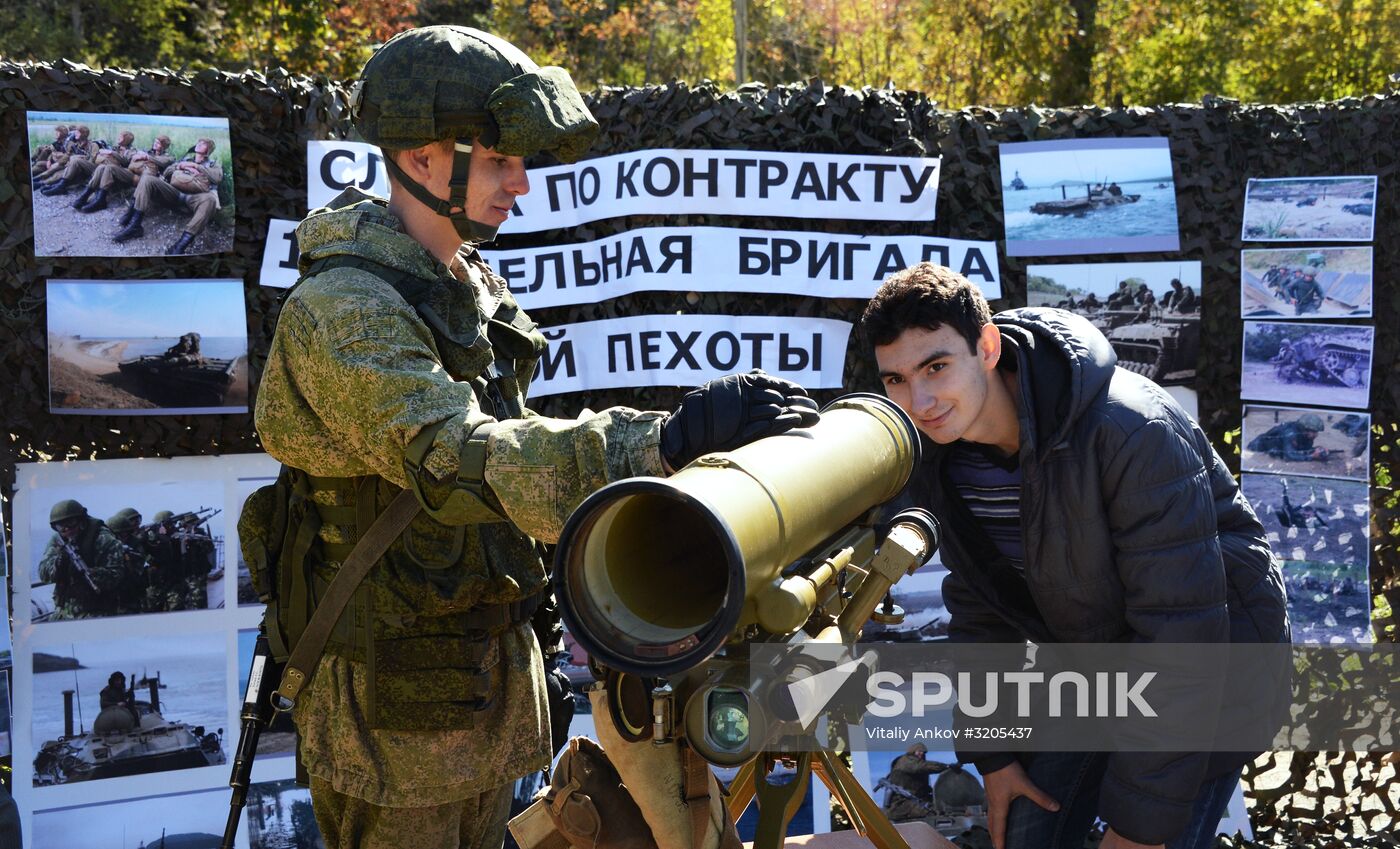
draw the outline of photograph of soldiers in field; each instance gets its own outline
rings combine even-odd
[[[233,248],[235,214],[232,160],[227,119],[217,118],[29,111],[27,115],[32,182],[35,249],[36,256],[149,256],[223,253]]]
[[[1316,247],[1241,251],[1241,314],[1248,318],[1275,317],[1303,319],[1318,318],[1367,317],[1372,316],[1372,247],[1327,248]]]
[[[310,799],[310,790],[297,784],[293,778],[250,785],[245,816],[248,824],[247,832],[249,849],[326,849],[316,822]]]
[[[34,756],[34,787],[92,781],[171,770],[193,769],[225,764],[228,744],[223,733],[228,724],[226,632],[202,633],[100,640],[63,645],[62,656],[35,652],[30,725]]]
[[[1244,407],[1241,466],[1242,471],[1366,480],[1369,474],[1370,414],[1363,413],[1267,406],[1251,404]]]
[[[1009,143],[999,145],[1006,246],[1008,256],[1054,256],[1163,251],[1176,251],[1179,246],[1178,219],[1170,146],[1167,138],[1111,138]]]
[[[1375,199],[1378,179],[1374,176],[1343,176],[1335,177],[1249,179],[1246,190],[1242,237],[1243,241],[1369,241],[1373,238]]]
[[[1370,643],[1371,604],[1368,573],[1369,551],[1369,511],[1367,482],[1245,473],[1241,479],[1241,489],[1265,527],[1271,549],[1282,562],[1294,643]]]
[[[110,849],[216,849],[220,842],[227,810],[229,790],[222,789],[151,797],[35,812],[31,829],[32,849]]]
[[[92,484],[70,489],[46,488],[35,492],[29,519],[30,549],[36,558],[30,577],[30,621],[44,622],[223,607],[224,523],[221,488],[217,483],[173,481],[135,486]]]
[[[1046,306],[1064,309],[1088,318],[1108,339],[1118,357],[1118,366],[1145,376],[1162,386],[1191,385],[1195,380],[1200,339],[1201,299],[1201,264],[1195,261],[1072,264],[1028,266],[1028,307]]]
[[[179,413],[236,413],[248,410],[247,330],[242,281],[234,280],[97,281],[52,280],[47,283],[50,409],[54,413],[144,415]]]
[[[1253,400],[1316,404],[1353,408],[1368,408],[1369,402],[1374,329],[1368,326],[1245,321],[1241,397]]]

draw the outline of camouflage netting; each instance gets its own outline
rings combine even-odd
[[[276,318],[279,290],[259,289],[258,278],[268,218],[298,218],[305,213],[305,141],[344,136],[348,131],[345,85],[284,75],[99,71],[69,64],[40,66],[0,63],[0,327],[0,394],[6,441],[0,480],[10,492],[17,461],[238,453],[260,450],[249,416],[88,417],[48,414],[44,281],[55,278],[241,277],[245,281],[254,376],[265,356]],[[771,90],[755,85],[735,93],[678,84],[658,87],[600,90],[589,99],[603,128],[594,156],[646,148],[713,148],[943,156],[938,221],[925,224],[732,219],[709,215],[601,221],[569,232],[538,233],[502,241],[501,247],[590,239],[645,225],[701,224],[998,240],[1002,235],[997,143],[1116,136],[1168,136],[1172,142],[1181,233],[1180,254],[1112,257],[1116,260],[1188,259],[1203,262],[1204,332],[1199,375],[1200,419],[1223,454],[1237,464],[1241,341],[1238,284],[1245,180],[1251,176],[1379,175],[1375,253],[1374,447],[1371,581],[1381,639],[1395,642],[1400,601],[1400,510],[1391,484],[1400,438],[1400,254],[1399,96],[1379,96],[1322,104],[1246,106],[1227,101],[1123,110],[1077,109],[939,110],[917,93],[797,85]],[[229,117],[237,194],[236,251],[223,256],[126,259],[34,259],[25,124],[25,109]],[[1398,757],[1280,755],[1256,770],[1254,820],[1264,842],[1325,846],[1394,845],[1400,814]],[[540,310],[534,316],[545,325],[651,313],[771,314],[856,319],[863,302],[780,296],[650,293],[594,305]],[[615,404],[668,409],[678,401],[679,389],[607,391],[541,399],[540,412],[561,415]],[[1004,258],[1002,308],[1025,304],[1025,260]],[[872,366],[854,346],[846,367],[850,389],[876,390]]]

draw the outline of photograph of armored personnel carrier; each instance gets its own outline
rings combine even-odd
[[[182,635],[179,640],[151,637],[98,641],[74,644],[65,664],[45,655],[35,655],[30,726],[34,746],[33,783],[36,787],[118,778],[131,775],[223,765],[226,759],[225,727],[228,722],[224,633]]]
[[[1243,399],[1364,409],[1369,405],[1374,328],[1368,326],[1283,322],[1245,321],[1241,395]]]
[[[1068,310],[1089,319],[1108,339],[1118,357],[1118,366],[1142,375],[1162,386],[1189,386],[1194,384],[1200,346],[1201,292],[1201,264],[1194,262],[1102,263],[1028,266],[1028,306],[1047,306]]]
[[[51,280],[47,286],[50,411],[55,413],[145,415],[246,412],[248,408],[248,349],[242,281],[230,280],[133,281]]]
[[[1251,178],[1247,182],[1241,240],[1246,241],[1367,241],[1373,240],[1377,179],[1374,175],[1301,178]]]
[[[1281,561],[1294,644],[1371,643],[1370,621],[1372,608],[1369,579],[1369,497],[1368,482],[1246,473],[1241,476],[1241,490],[1264,526],[1271,549]]]
[[[1373,279],[1372,247],[1255,249],[1241,251],[1241,315],[1247,318],[1264,318],[1317,319],[1372,316]]]
[[[1179,247],[1177,207],[1169,141],[1165,138],[1112,138],[1000,144],[1000,173],[1016,175],[1002,192],[1007,256],[1054,256],[1162,251],[1176,251]]]
[[[225,787],[216,790],[126,799],[104,803],[62,808],[35,812],[31,830],[32,849],[203,849],[219,849],[230,793]]]

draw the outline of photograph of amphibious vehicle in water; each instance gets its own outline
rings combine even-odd
[[[223,728],[208,732],[205,727],[167,718],[161,712],[161,683],[158,676],[144,679],[146,699],[141,698],[135,681],[120,694],[126,697],[117,701],[111,686],[104,692],[104,706],[93,722],[91,732],[73,725],[73,690],[64,691],[65,709],[65,733],[61,738],[41,743],[34,762],[34,785],[42,786],[226,763],[222,743]],[[113,673],[113,680],[123,673]]]

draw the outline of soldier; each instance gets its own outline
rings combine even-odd
[[[119,188],[134,187],[142,175],[149,174],[159,177],[174,160],[168,153],[170,138],[165,135],[158,135],[148,150],[132,152],[124,164],[109,160],[98,164],[87,186],[93,197],[84,205],[77,208],[79,212],[90,213],[107,208],[108,193]],[[127,211],[118,225],[125,228],[134,212],[134,206],[128,205]]]
[[[37,189],[40,183],[40,175],[51,167],[52,163],[51,159],[56,154],[67,152],[69,127],[59,124],[54,129],[54,138],[51,143],[43,145],[36,149],[31,159],[31,176]]]
[[[1080,307],[1082,311],[1097,311],[1103,306],[1095,294],[1090,291],[1080,303]]]
[[[1295,316],[1300,316],[1306,313],[1319,311],[1324,299],[1324,294],[1316,279],[1316,270],[1309,269],[1298,276],[1291,284],[1288,290],[1288,300],[1295,306]]]
[[[885,800],[884,809],[891,822],[897,822],[922,819],[932,813],[934,805],[932,789],[929,776],[940,773],[948,768],[947,764],[926,759],[927,747],[921,743],[917,743],[892,762],[890,774],[883,780],[890,788]]]
[[[135,706],[131,704],[130,693],[127,687],[125,674],[119,671],[114,671],[109,677],[108,685],[101,690],[99,698],[100,709],[105,710],[112,707],[122,708],[130,715],[132,722],[132,728],[139,724],[139,716]]]
[[[201,335],[196,332],[191,332],[181,335],[176,344],[167,349],[163,354],[163,358],[171,360],[184,364],[201,364],[205,361],[200,349]]]
[[[144,539],[147,550],[151,556],[150,568],[143,609],[148,612],[160,612],[184,609],[187,589],[182,554],[175,538],[176,530],[173,512],[163,509],[153,516],[153,523],[147,527]]]
[[[65,187],[83,184],[85,188],[72,204],[72,208],[80,210],[88,204],[96,189],[93,178],[97,169],[105,165],[112,164],[124,169],[129,163],[131,156],[135,153],[134,146],[135,138],[132,132],[123,129],[116,146],[100,147],[92,158],[75,158],[70,160],[62,175]]]
[[[1309,413],[1301,416],[1296,420],[1278,424],[1251,440],[1247,448],[1252,451],[1265,453],[1274,458],[1295,462],[1316,460],[1325,461],[1329,455],[1328,449],[1314,445],[1316,438],[1324,429],[1324,424],[1320,415]]]
[[[1309,521],[1313,521],[1315,527],[1327,527],[1328,523],[1315,506],[1316,502],[1316,492],[1314,491],[1308,501],[1301,505],[1291,503],[1286,479],[1281,479],[1282,496],[1280,509],[1275,510],[1275,516],[1284,527],[1306,529]]]
[[[123,228],[112,237],[117,244],[144,235],[142,219],[156,202],[173,209],[192,213],[175,242],[166,249],[165,255],[181,255],[186,253],[193,239],[203,231],[219,208],[218,188],[223,178],[222,164],[211,156],[215,146],[212,140],[205,138],[197,141],[190,154],[166,168],[161,178],[143,173],[135,189],[132,214],[124,219]]]
[[[149,584],[148,572],[152,559],[140,532],[142,516],[136,509],[129,507],[119,511],[107,520],[107,525],[123,548],[124,578],[118,612],[123,614],[138,613],[143,610],[146,589]]]
[[[1133,321],[1145,321],[1150,319],[1156,303],[1156,298],[1146,283],[1140,283],[1132,303],[1138,307],[1138,312]]]
[[[1118,285],[1117,290],[1108,297],[1106,305],[1107,309],[1113,310],[1126,308],[1132,304],[1133,300],[1133,294],[1130,288],[1128,280],[1122,280]]]
[[[180,555],[180,571],[183,582],[181,609],[207,609],[207,592],[208,578],[216,563],[216,549],[211,535],[198,516],[187,512],[177,519],[175,537]]]
[[[255,423],[266,450],[283,463],[283,478],[306,497],[278,504],[254,494],[238,523],[247,561],[265,563],[272,525],[285,516],[289,541],[310,530],[309,544],[278,555],[290,562],[291,598],[273,597],[264,621],[270,637],[292,644],[302,636],[308,603],[349,557],[368,520],[391,504],[411,506],[409,525],[358,585],[357,601],[305,680],[284,675],[279,695],[296,700],[293,712],[315,812],[328,848],[401,846],[494,849],[502,843],[514,779],[544,768],[567,737],[568,718],[566,678],[541,660],[564,650],[536,541],[557,541],[564,519],[592,490],[621,477],[665,474],[708,452],[815,422],[815,406],[797,385],[758,373],[716,379],[687,395],[676,415],[617,407],[567,420],[529,413],[524,396],[547,342],[479,253],[529,187],[523,157],[545,150],[570,163],[585,153],[598,128],[565,70],[539,67],[514,46],[486,32],[451,25],[401,32],[373,54],[355,86],[351,110],[363,139],[382,148],[392,191],[387,202],[351,188],[297,227],[302,277],[283,303],[256,405]]]
[[[39,191],[46,196],[54,196],[66,194],[73,184],[69,182],[63,177],[73,160],[92,160],[100,148],[95,141],[90,140],[90,128],[81,124],[76,131],[76,138],[72,138],[72,132],[70,131],[71,140],[64,153],[56,153],[50,158],[51,166],[39,175]]]
[[[119,612],[120,595],[125,574],[123,553],[119,542],[103,522],[89,516],[85,507],[76,500],[68,499],[56,503],[51,510],[50,525],[55,534],[46,547],[39,564],[38,575],[41,582],[54,583],[54,620],[84,618],[113,615]]]

